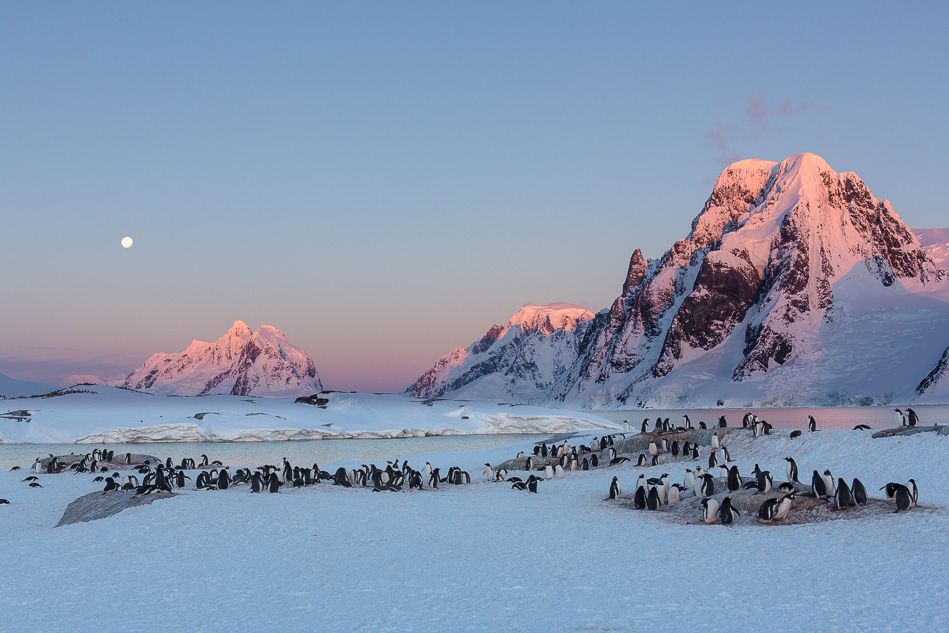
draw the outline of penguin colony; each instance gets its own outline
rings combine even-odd
[[[97,448],[69,464],[51,455],[44,464],[38,458],[31,469],[36,473],[107,473],[118,464],[131,467],[132,473],[122,475],[119,471],[94,477],[93,482],[103,484],[103,492],[131,492],[136,495],[164,493],[187,487],[192,478],[185,471],[200,470],[193,479],[195,490],[222,490],[245,485],[251,493],[275,493],[285,486],[300,488],[325,483],[348,488],[370,488],[374,492],[397,492],[438,488],[439,484],[462,485],[472,482],[469,473],[453,465],[445,474],[427,462],[421,470],[414,470],[407,461],[388,461],[384,470],[372,464],[351,470],[341,467],[331,474],[314,463],[309,467],[292,466],[285,457],[280,466],[270,464],[233,471],[203,454],[199,462],[187,457],[176,466],[169,457],[164,463],[132,465],[131,453],[116,457],[113,451]],[[796,500],[804,495],[825,502],[837,511],[868,504],[867,490],[859,479],[834,478],[829,469],[813,470],[809,488],[800,481],[797,463],[792,457],[785,457],[785,481],[776,486],[772,472],[755,467],[751,477],[742,478],[718,431],[712,433],[706,471],[701,464],[686,469],[681,483],[672,482],[668,472],[651,479],[640,473],[631,496],[634,509],[655,511],[693,496],[699,500],[702,522],[732,525],[743,513],[735,504],[741,494],[747,509],[747,495],[781,493],[756,502],[756,521],[767,524],[786,520]],[[638,467],[657,466],[661,458],[700,460],[698,445],[666,439],[661,435],[694,429],[688,415],[684,415],[682,424],[673,428],[668,419],[658,418],[650,431],[648,418],[641,423],[641,432],[651,435],[647,450],[635,457],[617,454],[616,442],[627,437],[622,433],[593,438],[589,445],[570,446],[569,442],[536,445],[532,455],[516,457],[517,468],[531,472],[526,479],[508,475],[507,470],[486,463],[482,474],[487,481],[511,483],[511,489],[537,494],[540,482],[564,477],[566,471],[589,470],[635,461]],[[914,478],[903,484],[891,482],[882,487],[888,500],[895,502],[896,513],[917,507],[918,491]],[[772,426],[749,412],[742,418],[742,426],[756,438],[772,433]],[[619,476],[614,476],[609,485],[608,500],[619,501],[624,497]],[[905,426],[916,426],[919,418],[911,408],[905,413],[896,408],[897,418]],[[31,487],[42,488],[35,474],[22,479]],[[818,430],[814,416],[808,416],[808,433]],[[725,415],[712,428],[723,429],[728,427]],[[729,494],[718,500],[714,495],[727,489]],[[705,422],[699,422],[698,429],[709,429]],[[790,437],[798,437],[802,432],[794,431]],[[0,499],[0,505],[8,504],[7,499]]]

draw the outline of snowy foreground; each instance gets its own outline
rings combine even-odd
[[[503,433],[566,432],[601,429],[614,431],[623,427],[595,415],[518,405],[442,400],[424,400],[389,394],[328,393],[325,407],[295,403],[293,398],[266,398],[231,396],[177,397],[156,395],[104,386],[80,386],[80,392],[48,398],[19,398],[0,401],[0,442],[37,443],[121,443],[160,442],[270,441],[336,438],[380,438]]]
[[[484,462],[497,463],[533,448],[528,443],[485,451],[410,457],[411,465],[459,466],[473,473],[471,485],[389,494],[324,485],[251,495],[245,485],[218,492],[182,489],[180,494],[97,521],[54,528],[69,501],[100,488],[89,474],[39,475],[43,488],[27,488],[24,471],[0,472],[0,495],[12,503],[0,506],[3,560],[0,631],[80,630],[94,622],[122,630],[251,631],[764,631],[949,631],[947,565],[949,561],[949,479],[946,474],[949,437],[929,433],[873,440],[867,432],[826,430],[790,440],[787,429],[776,429],[774,435],[754,439],[739,430],[726,443],[742,474],[750,474],[756,462],[784,480],[784,456],[794,456],[806,481],[813,469],[831,469],[836,477],[860,477],[873,498],[888,481],[917,480],[920,506],[905,513],[880,512],[863,517],[794,525],[761,525],[747,515],[729,527],[672,521],[670,513],[637,511],[605,499],[611,478],[617,474],[628,496],[640,472],[652,477],[668,471],[676,482],[695,462],[667,456],[661,466],[642,469],[628,463],[541,482],[538,495],[512,490],[509,484],[486,482],[480,472]]]

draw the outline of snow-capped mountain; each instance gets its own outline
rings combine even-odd
[[[582,326],[594,316],[589,310],[569,304],[558,303],[549,305],[525,305],[503,326],[495,323],[482,338],[465,349],[459,348],[442,357],[407,390],[411,396],[427,398],[439,397],[450,391],[455,398],[483,400],[511,400],[519,402],[529,402],[545,392],[558,377],[576,361],[583,330]]]
[[[942,402],[949,396],[949,282],[944,268],[947,232],[938,230],[911,231],[886,200],[877,199],[854,172],[837,173],[815,154],[798,154],[779,163],[754,159],[737,162],[724,169],[686,238],[680,239],[659,259],[646,261],[638,249],[632,254],[621,296],[584,326],[576,360],[567,369],[545,368],[558,378],[544,392],[534,391],[529,402],[596,408],[716,406],[847,404],[923,401]],[[443,393],[454,395],[466,384],[458,377]],[[490,378],[482,371],[476,378],[486,383]],[[511,384],[510,393],[518,395],[518,384]]]
[[[18,380],[10,377],[4,374],[0,373],[0,396],[9,398],[24,397],[49,393],[62,388],[50,384]]]
[[[269,325],[262,325],[252,332],[243,321],[235,321],[232,327],[213,344],[195,340],[183,351],[177,354],[157,353],[151,356],[144,365],[130,373],[121,386],[135,390],[167,395],[191,396],[217,394],[268,396],[294,396],[323,390],[313,361],[305,352],[289,343],[281,331]]]

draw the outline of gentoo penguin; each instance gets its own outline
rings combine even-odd
[[[720,416],[718,423],[719,428],[727,428],[727,422],[725,416]]]
[[[896,484],[895,497],[897,508],[896,512],[913,508],[916,504],[912,496],[910,489],[903,485]],[[31,486],[36,484],[30,484]]]
[[[621,494],[621,488],[617,476],[614,476],[611,483],[609,490],[609,498],[614,500],[619,498]]]
[[[758,473],[756,480],[757,488],[757,493],[766,493],[770,492],[773,482],[773,478],[770,471],[762,471]]]
[[[675,484],[670,487],[668,494],[668,501],[669,505],[674,505],[679,502],[680,498],[680,489],[679,484]]]
[[[209,459],[207,455],[203,454],[202,453],[201,458],[202,458],[200,463],[197,467],[202,468],[209,466]]]
[[[648,446],[648,451],[650,455],[651,456],[655,456],[658,452],[658,448],[655,442],[651,441]]]
[[[811,491],[815,498],[825,497],[827,493],[827,489],[823,479],[817,470],[814,470],[812,476]]]
[[[787,461],[786,470],[787,481],[799,483],[798,478],[798,470],[797,465],[795,461],[792,457],[784,457],[785,461]]]
[[[718,450],[720,446],[720,440],[717,433],[713,433],[711,441],[712,447],[714,450]]]
[[[339,467],[334,475],[334,485],[339,485],[345,487],[353,487],[349,479],[348,474],[345,467]],[[274,477],[277,475],[273,472],[270,476]]]
[[[791,439],[799,437],[803,434],[800,430],[795,430],[791,432],[789,436]]]
[[[125,459],[124,462],[127,465],[131,464],[131,453],[126,453]]]
[[[268,482],[268,490],[270,493],[274,493],[278,492],[280,487],[281,483],[279,476],[275,472],[270,474]],[[345,485],[349,485],[348,480]],[[345,478],[345,469],[343,469],[344,473]]]
[[[885,493],[888,500],[893,500],[895,497],[897,487],[901,484],[890,482],[884,485],[880,490],[884,490],[885,488],[886,493]]]
[[[694,489],[695,479],[694,475],[691,469],[686,469],[686,470],[683,482],[683,487],[690,489]]]
[[[108,477],[105,481],[105,486],[103,490],[104,492],[108,492],[120,489],[117,483],[112,477]]]
[[[590,449],[592,451],[599,451],[600,447],[598,438],[594,437],[591,442]]]
[[[707,426],[705,422],[704,421],[700,421],[699,424],[699,429],[707,429]]]
[[[704,509],[704,522],[707,524],[711,524],[715,522],[717,517],[719,506],[718,501],[712,498],[702,499],[701,504]]]
[[[912,408],[907,408],[907,425],[911,427],[915,427],[919,420],[918,416]]]
[[[584,457],[582,461],[582,463],[580,467],[580,470],[584,471],[588,471],[590,467],[588,458]]]
[[[646,489],[647,487],[647,480],[644,474],[641,473],[638,478],[636,484],[637,489],[641,488]]]
[[[778,499],[774,498],[771,498],[764,501],[759,507],[757,514],[758,521],[764,523],[769,523],[773,521],[777,513]]]
[[[829,499],[834,497],[836,492],[835,481],[829,469],[826,469],[823,474],[823,478],[826,490],[826,497]]]
[[[842,478],[838,478],[834,499],[834,501],[838,509],[842,509],[854,505],[850,489]]]
[[[708,465],[709,469],[710,469],[714,468],[717,464],[717,459],[714,450],[709,453],[708,461]]]
[[[624,432],[629,432],[630,430],[630,425],[628,421],[624,420],[623,423],[623,428]]]
[[[871,430],[871,427],[865,424],[858,424],[853,427],[853,430]]]
[[[564,470],[562,465],[558,464],[554,466],[554,477],[557,478],[563,478],[564,476]]]
[[[693,459],[697,460],[699,457],[699,449],[698,451],[697,445],[693,445],[691,454]]]
[[[727,479],[729,475],[729,467],[724,464],[718,465],[718,472],[717,474],[718,478]]]
[[[645,434],[648,433],[648,419],[644,419],[641,426],[641,434]]]
[[[634,507],[639,510],[645,510],[647,506],[647,501],[646,488],[637,486],[636,491],[634,498]]]
[[[894,410],[896,417],[896,423],[900,426],[906,426],[906,415],[898,408]]]
[[[485,463],[485,467],[483,472],[485,477],[488,481],[495,481],[495,472],[489,463]]]
[[[599,461],[597,455],[593,454],[590,458],[590,466],[594,468],[598,467]]]
[[[723,453],[723,459],[725,463],[727,463],[733,461],[726,446],[722,445],[721,449]]]
[[[733,465],[728,471],[727,480],[728,489],[733,492],[739,490],[741,487],[741,482],[739,472],[737,465]]]
[[[637,464],[640,467],[645,467],[648,465],[648,461],[644,453],[640,453],[639,456]]]
[[[226,469],[222,469],[218,474],[217,483],[218,488],[223,490],[228,488],[230,484],[231,480],[230,474]],[[157,481],[156,484],[157,487]]]
[[[251,484],[250,493],[260,493],[262,490],[262,479],[260,471],[255,471],[251,478]]]
[[[690,419],[688,415],[683,415],[684,428],[689,431],[692,427]]]
[[[773,520],[783,520],[788,514],[791,507],[794,496],[790,494],[785,495],[779,500],[776,514]]]
[[[736,509],[732,507],[730,497],[725,497],[722,501],[718,509],[718,514],[723,525],[730,525],[733,523],[736,516],[740,516],[740,512]]]
[[[651,460],[651,462],[650,462],[652,466],[658,466],[659,464],[659,455],[654,455]],[[617,460],[621,460],[628,461],[628,458],[618,458],[612,461],[615,463]]]
[[[706,497],[714,495],[714,479],[711,474],[707,474],[703,476],[700,490],[701,496]]]
[[[911,477],[906,485],[907,489],[910,491],[913,501],[914,507],[918,502],[918,489],[915,480]]]
[[[37,488],[42,488],[42,485],[37,482],[32,482],[28,484],[30,487]]]
[[[783,482],[778,486],[778,490],[785,493],[793,493],[795,489],[793,484],[790,482]]]
[[[440,468],[435,468],[430,471],[428,480],[428,484],[429,488],[433,490],[436,489],[440,480]]]
[[[183,488],[185,485],[185,480],[191,477],[186,476],[183,470],[177,470],[175,474],[175,483],[178,488]]]
[[[528,478],[527,485],[528,492],[537,493],[538,480],[533,474]]]
[[[812,416],[814,415],[808,415],[808,432],[812,432],[816,431],[816,419]]]
[[[0,505],[6,505],[10,504],[9,500],[8,500],[4,498],[0,498]]]
[[[533,471],[534,461],[532,457],[527,457],[526,459],[525,466],[525,470],[528,471]]]
[[[601,452],[601,459],[608,463],[612,461],[616,457],[616,453],[615,449],[611,447],[608,447]]]
[[[851,486],[851,491],[853,499],[855,505],[867,505],[867,493],[865,487],[859,479],[855,478],[854,479]]]
[[[679,455],[679,445],[677,440],[676,440],[671,443],[670,451],[674,457]]]
[[[658,510],[660,504],[660,500],[658,491],[656,487],[651,487],[648,494],[646,498],[646,505],[648,510]]]

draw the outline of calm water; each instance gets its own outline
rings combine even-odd
[[[156,456],[163,461],[169,456],[177,465],[184,457],[191,457],[199,462],[202,454],[231,466],[254,466],[266,463],[279,464],[285,456],[292,464],[309,465],[315,462],[322,468],[339,460],[352,459],[361,463],[407,457],[424,454],[488,449],[528,442],[540,441],[552,436],[533,434],[496,434],[486,435],[442,436],[398,439],[351,439],[273,442],[205,443],[152,443],[107,445],[119,455],[129,452]],[[30,467],[38,456],[90,453],[97,445],[85,444],[0,444],[0,469],[7,470],[16,465],[26,468]]]

